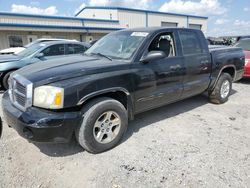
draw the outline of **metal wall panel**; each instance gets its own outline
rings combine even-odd
[[[64,26],[82,26],[82,21],[80,20],[75,20],[63,19],[39,18],[26,17],[18,16],[1,16],[0,19],[0,23],[4,23],[19,24],[29,24],[46,25],[54,25],[59,26],[57,25]]]
[[[86,9],[80,13],[77,17],[96,19],[116,20],[118,20],[118,14],[117,12],[119,11],[112,9]],[[111,18],[112,16],[112,19]]]
[[[84,21],[84,26],[91,27],[98,27],[111,28],[109,27],[114,28],[120,28],[119,22],[106,22],[90,21]]]
[[[165,15],[167,14],[157,14],[149,13],[148,16],[148,26],[161,26],[161,23],[164,22],[169,22],[178,23],[178,27],[186,27],[187,25],[187,17],[185,16]]]
[[[146,25],[146,13],[142,12],[129,11],[119,10],[118,15],[118,19],[120,22],[120,26],[123,27],[127,28],[127,27],[131,28],[138,27],[145,27]]]

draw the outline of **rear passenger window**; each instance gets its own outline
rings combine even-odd
[[[199,36],[194,32],[190,31],[179,31],[179,34],[182,46],[183,54],[186,55],[201,53],[202,53],[202,49],[201,44],[199,40]]]
[[[66,45],[68,46],[68,49],[67,54],[74,54],[74,46],[75,45],[71,44]]]
[[[65,53],[65,48],[64,44],[55,44],[57,45],[53,45],[49,47],[42,51],[43,54],[44,52],[44,56],[51,56],[64,55]]]
[[[76,44],[74,44],[75,55],[76,54],[84,53],[86,49],[84,46]]]
[[[67,54],[80,54],[85,52],[86,50],[87,49],[83,46],[78,44],[67,44],[68,50],[67,49]]]

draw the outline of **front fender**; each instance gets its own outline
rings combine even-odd
[[[119,87],[112,87],[114,88],[109,88],[93,92],[81,98],[77,104],[77,105],[81,105],[86,101],[90,99],[99,95],[102,95],[106,93],[115,92],[120,91],[124,93],[128,96],[130,96],[130,94],[125,88]]]
[[[7,72],[11,70],[15,70],[21,68],[20,66],[21,65],[17,63],[19,62],[6,62],[4,63],[0,63],[0,72]]]
[[[103,96],[103,95],[112,93],[121,92],[125,94],[127,98],[127,107],[129,119],[133,120],[132,119],[134,118],[132,97],[131,96],[128,90],[124,88],[120,87],[111,87],[113,88],[109,88],[101,90],[100,90],[90,93],[87,95],[83,97],[78,101],[77,105],[79,106],[86,102],[88,102],[87,101],[99,96]]]

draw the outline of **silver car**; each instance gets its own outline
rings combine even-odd
[[[8,89],[8,79],[11,73],[18,69],[31,64],[48,60],[64,56],[69,56],[78,55],[84,53],[90,46],[90,44],[81,42],[73,41],[53,41],[51,42],[46,42],[36,43],[29,46],[22,51],[16,54],[8,55],[1,55],[0,58],[0,82],[3,89]]]

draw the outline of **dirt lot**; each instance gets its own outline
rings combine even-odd
[[[16,132],[4,125],[3,137],[0,141],[0,187],[112,187],[116,188],[125,187],[250,187],[250,80],[234,84],[234,89],[229,101],[223,105],[216,105],[210,104],[205,96],[198,96],[162,108],[138,115],[134,121],[130,123],[129,129],[122,143],[111,151],[96,155],[90,154],[84,151],[73,141],[68,144],[49,145],[45,144],[33,144],[18,136]]]

